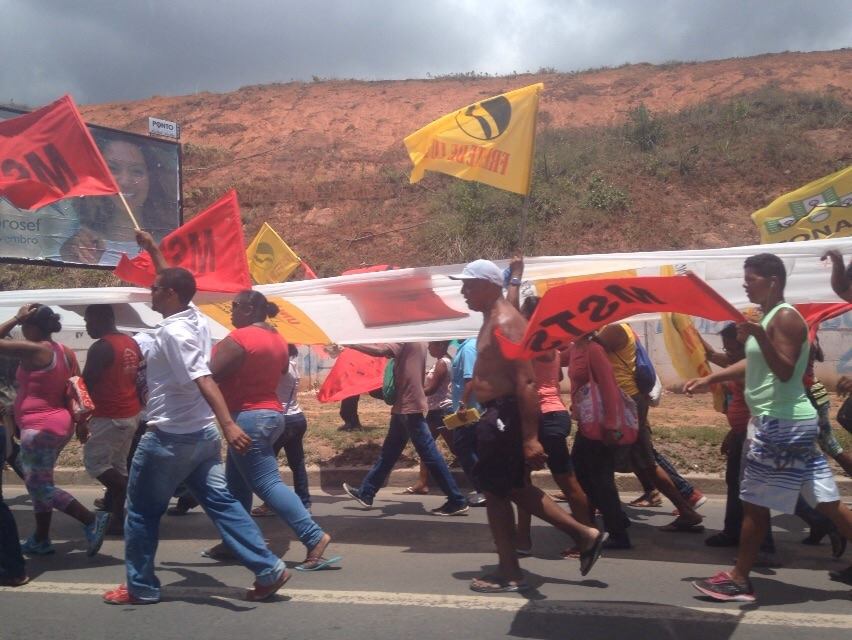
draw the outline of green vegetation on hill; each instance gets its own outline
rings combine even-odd
[[[784,92],[770,87],[723,102],[708,102],[668,115],[653,114],[643,105],[628,111],[625,124],[605,128],[557,129],[548,126],[545,112],[537,139],[532,193],[527,216],[525,254],[544,255],[619,250],[701,248],[700,233],[723,220],[731,209],[744,211],[736,220],[742,227],[738,234],[723,234],[729,245],[758,242],[748,215],[785,191],[842,168],[846,164],[813,140],[814,133],[841,129],[847,139],[852,127],[852,107],[830,96]],[[436,222],[421,229],[422,263],[462,262],[479,257],[505,258],[517,249],[524,200],[520,196],[479,184],[434,174],[428,179],[430,211]],[[685,218],[678,210],[697,202],[699,193],[704,204]],[[750,186],[733,194],[727,184]]]

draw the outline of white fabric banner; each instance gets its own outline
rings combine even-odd
[[[461,272],[463,264],[393,270],[279,284],[255,286],[283,309],[275,324],[289,341],[299,344],[334,342],[340,344],[425,341],[476,336],[482,321],[480,314],[469,312],[460,293],[460,283],[446,276]],[[689,251],[668,251],[527,258],[524,277],[527,289],[544,290],[548,281],[626,271],[641,275],[659,275],[660,265],[686,265],[736,307],[750,307],[742,286],[744,259],[751,255],[770,251],[783,259],[788,272],[786,299],[790,303],[839,301],[830,286],[831,263],[820,261],[826,249],[836,249],[848,256],[852,255],[852,238],[836,239]],[[115,304],[119,328],[129,331],[150,330],[161,318],[147,306],[151,296],[146,289],[126,287],[28,290],[0,292],[0,319],[11,316],[24,303],[39,302],[57,308],[67,331],[83,331],[82,314],[87,304],[104,303]],[[200,293],[195,300],[211,317],[215,339],[227,334],[227,311],[232,294]],[[509,261],[497,261],[504,268]],[[636,319],[654,318],[647,314]]]

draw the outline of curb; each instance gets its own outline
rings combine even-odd
[[[321,487],[325,492],[334,493],[339,491],[343,482],[358,485],[369,470],[368,466],[346,467],[320,467],[315,465],[307,467],[309,485]],[[688,474],[683,477],[706,495],[726,495],[727,487],[723,475],[699,474]],[[68,468],[56,468],[54,474],[55,483],[60,486],[101,486],[99,482],[89,476],[84,469]],[[406,487],[414,484],[418,476],[418,468],[413,467],[394,469],[391,473],[385,486],[390,487]],[[616,485],[620,491],[639,493],[643,489],[634,474],[616,473]],[[533,481],[536,486],[549,491],[558,489],[549,471],[533,471]],[[852,479],[836,477],[838,488],[843,495],[852,495]],[[22,481],[8,468],[3,475],[3,483],[9,485],[23,485]],[[461,469],[451,469],[451,473],[459,486],[463,488],[468,487],[468,483]],[[288,467],[280,467],[285,482],[292,483],[292,477]],[[429,482],[435,493],[434,484]]]

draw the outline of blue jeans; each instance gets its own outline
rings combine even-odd
[[[25,561],[21,551],[18,531],[13,515],[0,494],[0,578],[19,578],[26,575]],[[5,427],[0,423],[0,474],[2,474],[6,454],[5,445]]]
[[[226,476],[229,489],[247,511],[251,508],[252,492],[256,493],[273,511],[289,525],[302,543],[310,550],[319,543],[324,534],[293,490],[282,481],[273,447],[275,442],[285,429],[285,415],[281,412],[260,409],[240,412],[234,416],[236,422],[253,441],[246,454],[238,454],[229,449],[227,455]]]
[[[378,459],[363,481],[359,490],[360,495],[371,500],[385,482],[410,438],[420,459],[453,506],[466,505],[466,499],[460,492],[443,457],[438,449],[422,414],[391,414],[390,426],[382,446],[382,450]]]
[[[156,602],[160,596],[160,583],[154,572],[154,560],[158,542],[159,523],[178,484],[184,481],[219,531],[222,538],[243,564],[255,574],[257,585],[272,585],[285,569],[284,563],[267,549],[261,532],[248,513],[229,491],[226,483],[224,466],[221,460],[221,440],[216,427],[212,425],[191,434],[172,434],[151,429],[141,437],[130,471],[127,492],[127,513],[125,521],[125,555],[128,590],[135,598]]]
[[[311,508],[308,478],[305,464],[303,442],[307,427],[307,422],[303,413],[285,416],[285,428],[274,444],[273,449],[276,459],[282,447],[284,449],[288,464],[293,476],[293,488],[307,510]]]

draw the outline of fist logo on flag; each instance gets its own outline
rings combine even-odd
[[[471,105],[456,113],[456,123],[463,132],[472,138],[480,140],[492,140],[500,136],[509,126],[512,114],[511,102],[505,96],[500,95],[482,102]]]
[[[264,272],[268,272],[274,267],[275,261],[275,256],[274,251],[268,243],[264,242],[258,243],[256,251],[253,258],[254,265],[260,270]]]

